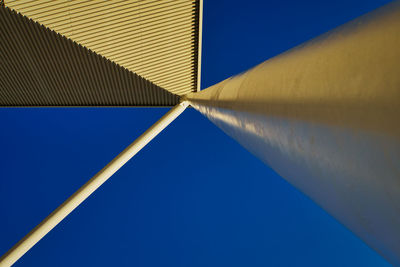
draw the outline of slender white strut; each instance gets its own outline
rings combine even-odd
[[[60,222],[106,181],[128,161],[165,128],[185,110],[188,105],[188,102],[184,101],[174,107],[168,112],[145,132],[117,156],[107,165],[55,210],[37,226],[0,258],[0,267],[7,266],[11,266]]]

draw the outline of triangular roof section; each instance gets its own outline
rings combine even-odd
[[[6,0],[1,12],[2,25],[6,25],[0,38],[6,59],[0,65],[1,79],[8,79],[9,89],[0,86],[1,99],[0,106],[11,105],[11,97],[15,100],[16,94],[7,98],[5,94],[18,90],[20,100],[24,99],[23,94],[35,94],[43,99],[38,102],[20,101],[15,106],[143,106],[171,106],[178,102],[179,96],[199,90],[201,42],[201,1],[70,1],[64,0],[48,1],[44,0],[38,1],[25,0],[11,1]],[[71,96],[71,100],[61,99],[52,102],[48,95],[56,95],[67,90]],[[86,101],[71,101],[72,98],[79,99],[75,94],[86,97]],[[24,73],[19,65],[34,65]],[[58,69],[51,68],[48,62],[57,62]],[[10,81],[10,75],[17,79],[15,83]],[[32,88],[30,83],[36,83],[36,87]],[[85,60],[89,60],[86,65],[81,65]],[[21,88],[20,83],[29,83]],[[18,76],[22,78],[29,81],[21,81]],[[135,83],[135,78],[141,81]]]

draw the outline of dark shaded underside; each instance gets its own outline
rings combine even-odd
[[[162,106],[173,106],[179,102],[179,97],[157,86],[151,82],[55,32],[5,7],[0,7],[0,106],[6,107],[31,106]]]

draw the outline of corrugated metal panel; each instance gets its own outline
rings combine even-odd
[[[201,7],[201,0],[141,1],[137,0],[125,1],[98,1],[42,0],[38,1],[30,0],[6,0],[5,5],[32,19],[104,56],[109,59],[149,80],[168,91],[181,95],[197,90],[200,71],[197,64],[200,62],[199,49],[201,41],[200,29]]]
[[[179,97],[165,90],[134,73],[95,53],[65,37],[5,7],[0,7],[0,106],[171,106],[178,103]]]

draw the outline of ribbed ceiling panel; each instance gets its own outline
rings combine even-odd
[[[178,103],[179,97],[165,90],[134,73],[95,53],[65,37],[5,7],[0,7],[0,106],[171,106]]]
[[[114,1],[50,0],[4,0],[7,6],[65,36],[147,79],[173,93],[182,95],[199,90],[198,82],[200,75],[200,63],[201,21],[201,0],[175,0],[157,1],[146,0]]]

